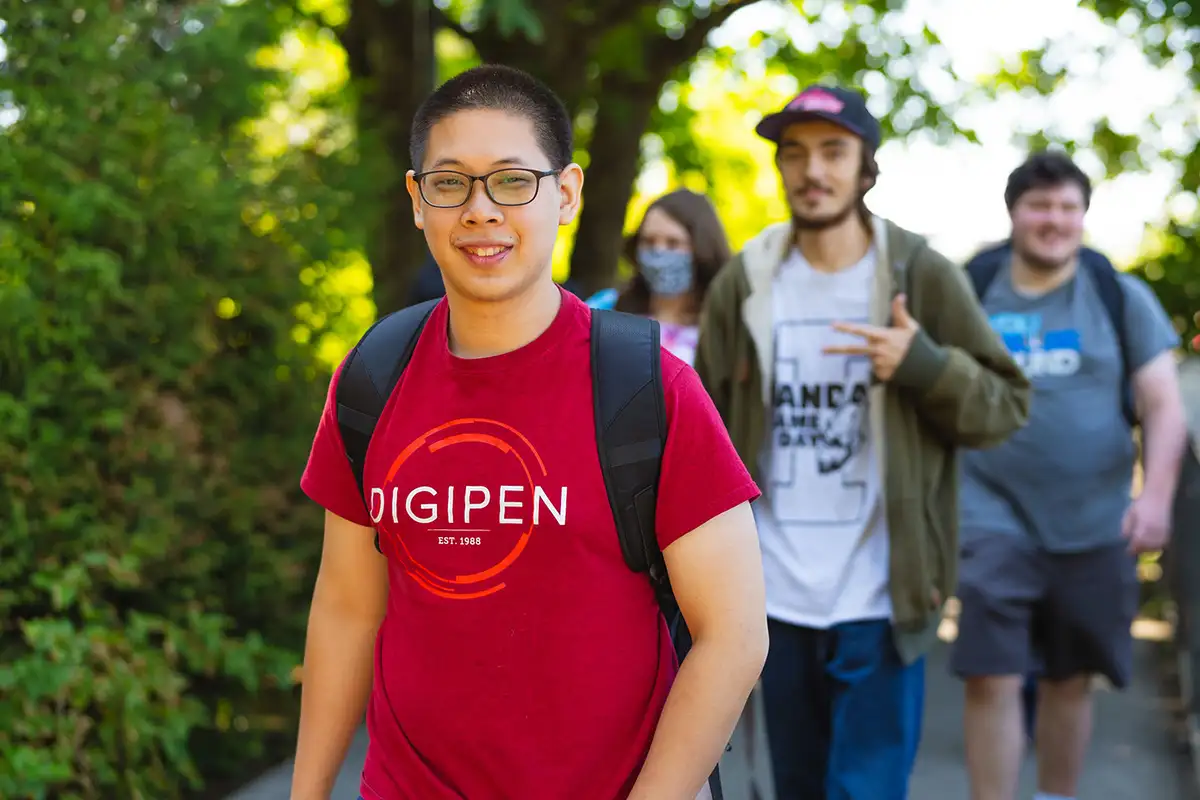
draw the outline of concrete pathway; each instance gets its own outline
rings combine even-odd
[[[1080,796],[1081,800],[1200,800],[1200,793],[1188,759],[1171,733],[1173,721],[1171,701],[1158,678],[1162,671],[1151,643],[1139,643],[1138,679],[1127,693],[1099,692],[1097,708],[1097,727]],[[944,645],[932,654],[929,662],[927,710],[924,737],[910,793],[910,800],[968,800],[961,731],[962,703],[961,685],[946,673]],[[752,773],[761,788],[758,800],[772,800],[766,766],[760,747],[757,768],[747,767],[745,730],[739,730],[730,753],[722,764],[727,800],[754,800],[750,787]],[[289,763],[270,772],[226,800],[289,800],[291,767]],[[366,750],[366,732],[358,734],[331,800],[354,800],[357,796],[357,777]],[[1035,767],[1031,756],[1024,772],[1020,800],[1028,800],[1033,796]]]

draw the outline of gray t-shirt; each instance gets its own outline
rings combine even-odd
[[[1033,297],[1016,293],[1006,264],[990,285],[982,301],[992,323],[1034,386],[1029,423],[996,448],[962,451],[961,524],[963,538],[998,533],[1030,536],[1050,552],[1077,552],[1119,542],[1122,517],[1129,503],[1135,454],[1131,433],[1121,411],[1121,360],[1117,338],[1090,273],[1081,268],[1074,278],[1044,295]],[[1178,343],[1178,334],[1148,286],[1136,277],[1122,273],[1118,276],[1125,294],[1125,322],[1131,373]]]

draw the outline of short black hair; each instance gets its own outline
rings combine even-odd
[[[1019,166],[1010,173],[1005,192],[1005,201],[1007,208],[1011,211],[1021,196],[1030,190],[1058,186],[1071,182],[1076,183],[1082,191],[1085,209],[1089,207],[1092,188],[1090,179],[1073,161],[1066,153],[1059,151],[1040,151],[1032,154]]]
[[[499,110],[527,118],[532,122],[539,145],[555,170],[561,170],[573,160],[573,135],[570,117],[561,99],[546,85],[526,72],[504,65],[486,64],[466,70],[443,83],[424,101],[415,114],[410,134],[410,156],[413,170],[421,171],[431,129],[440,121],[460,111],[473,110]]]

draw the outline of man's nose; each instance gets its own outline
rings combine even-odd
[[[497,224],[503,220],[503,214],[500,207],[488,196],[483,180],[473,182],[470,196],[463,207],[462,222],[467,225]]]

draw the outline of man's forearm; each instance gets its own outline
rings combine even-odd
[[[645,764],[628,800],[693,800],[701,790],[725,749],[752,689],[761,672],[766,653],[765,637],[762,642],[755,640],[741,641],[697,640],[685,658],[666,702]]]
[[[1147,414],[1142,426],[1143,478],[1142,494],[1166,501],[1174,497],[1179,476],[1181,460],[1187,444],[1187,427],[1181,403],[1164,403]]]
[[[290,800],[329,800],[331,791],[355,731],[362,720],[371,685],[374,644],[378,625],[369,620],[347,619],[333,610],[315,605],[310,617],[304,662],[299,733]]]

